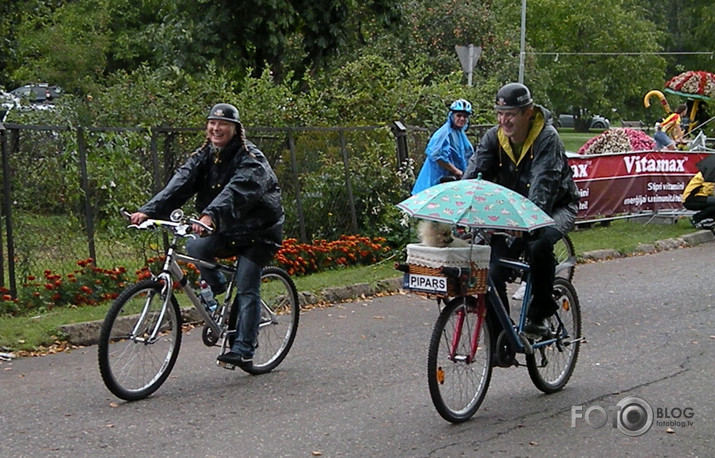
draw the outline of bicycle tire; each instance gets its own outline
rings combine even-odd
[[[564,234],[560,240],[554,245],[554,255],[556,259],[557,266],[562,263],[572,258],[575,263],[576,257],[575,248],[572,240],[568,234]],[[566,278],[569,282],[573,281],[575,270],[575,266],[576,265],[564,268],[557,272],[557,277]]]
[[[262,309],[256,348],[254,353],[252,366],[244,366],[243,370],[251,374],[257,375],[269,372],[276,368],[285,358],[293,345],[297,332],[300,314],[297,290],[294,283],[286,271],[280,268],[272,266],[262,269],[261,294]]]
[[[133,401],[145,398],[157,390],[167,379],[177,359],[181,343],[181,316],[178,303],[173,295],[170,297],[160,325],[161,331],[152,342],[145,341],[155,326],[164,302],[161,292],[163,287],[162,282],[154,279],[145,279],[126,288],[114,302],[108,311],[101,330],[98,348],[98,360],[101,376],[107,388],[117,397],[129,401]],[[139,330],[134,337],[130,336],[135,328]],[[142,307],[147,306],[145,314],[141,315]]]
[[[556,278],[554,285],[554,297],[559,307],[558,313],[564,325],[567,336],[548,346],[535,349],[533,354],[525,356],[529,374],[532,381],[537,388],[543,392],[549,394],[559,391],[566,385],[573,373],[579,355],[581,332],[581,317],[579,300],[574,287],[569,281],[563,278]],[[548,319],[548,325],[554,335],[558,332],[558,321],[554,315]]]
[[[434,326],[429,347],[427,369],[429,391],[434,406],[441,417],[452,423],[461,423],[470,419],[479,408],[486,395],[492,374],[492,361],[491,326],[485,316],[480,330],[477,351],[473,360],[469,360],[472,337],[477,323],[477,306],[467,301],[465,297],[459,297],[450,301],[441,312]],[[455,343],[457,351],[455,357],[451,356],[451,347]],[[458,341],[455,336],[458,330],[460,335]]]

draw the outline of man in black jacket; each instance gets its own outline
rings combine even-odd
[[[495,107],[497,114],[498,125],[487,131],[480,141],[462,179],[475,178],[480,174],[483,178],[514,190],[532,201],[554,219],[556,225],[538,230],[524,237],[533,280],[533,300],[529,307],[528,321],[525,327],[525,332],[539,337],[549,332],[545,320],[558,309],[552,295],[555,272],[554,244],[573,227],[578,208],[579,195],[565,153],[565,149],[557,131],[553,126],[550,112],[543,107],[534,104],[529,89],[521,83],[509,83],[500,88],[497,93]],[[491,266],[490,272],[504,304],[508,306],[505,283],[509,273],[495,266]],[[492,257],[517,256],[515,246],[497,238],[492,245]]]
[[[149,217],[164,217],[187,202],[196,193],[196,210],[201,215],[199,221],[215,230],[209,236],[188,240],[185,246],[189,255],[202,259],[212,260],[218,257],[238,256],[239,263],[236,278],[237,292],[233,309],[238,311],[239,326],[230,352],[218,357],[220,361],[240,366],[251,365],[260,317],[260,282],[262,268],[270,261],[281,245],[284,215],[278,181],[265,156],[254,144],[247,140],[235,106],[220,102],[211,108],[208,117],[205,143],[191,155],[184,165],[178,169],[168,184],[147,203],[131,216],[131,222],[137,225]],[[226,279],[216,270],[200,267],[201,276],[209,285],[215,294],[220,294],[226,289]],[[200,225],[194,225],[193,231],[201,235],[204,230]]]

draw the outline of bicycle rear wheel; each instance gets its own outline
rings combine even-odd
[[[556,278],[554,285],[554,298],[559,307],[558,314],[564,326],[561,330],[556,314],[548,319],[548,324],[552,334],[558,336],[557,341],[547,346],[536,349],[533,354],[526,356],[526,362],[531,380],[538,389],[548,394],[561,390],[569,380],[575,367],[579,353],[581,333],[581,318],[579,301],[575,290],[571,283],[562,278]]]
[[[483,314],[484,307],[478,307],[475,298],[458,297],[450,301],[441,312],[434,327],[429,346],[428,361],[428,385],[433,404],[440,415],[446,420],[453,423],[459,423],[469,420],[476,412],[484,399],[488,388],[492,372],[491,359],[493,350],[490,344],[491,329],[485,317],[480,326],[477,330],[479,308]],[[476,332],[478,333],[477,348],[473,358],[471,356],[471,346]]]
[[[101,330],[98,348],[98,359],[100,372],[105,385],[116,396],[129,402],[147,397],[159,388],[168,377],[177,359],[181,342],[181,317],[177,301],[173,295],[168,298],[162,295],[163,284],[159,280],[147,279],[133,285],[124,290],[110,307]]]
[[[260,294],[262,305],[257,347],[254,354],[252,365],[243,369],[252,374],[260,374],[269,372],[279,365],[287,355],[295,339],[298,327],[300,313],[297,290],[290,276],[283,270],[277,267],[267,267],[262,271],[261,290]]]

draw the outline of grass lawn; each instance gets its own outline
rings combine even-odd
[[[560,136],[564,144],[566,151],[576,153],[580,147],[592,138],[600,134],[600,131],[576,132],[571,128],[560,128],[559,131]]]

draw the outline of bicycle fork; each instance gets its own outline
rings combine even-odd
[[[464,307],[458,312],[458,316],[450,347],[450,359],[454,362],[463,362],[470,364],[474,359],[478,346],[481,331],[486,315],[486,309],[484,296],[480,294],[477,298],[476,310],[473,309],[474,305],[467,304],[465,299]],[[477,317],[474,332],[471,333],[470,346],[470,350],[468,355],[459,355],[457,352],[465,325],[466,318],[469,313],[476,313]]]

